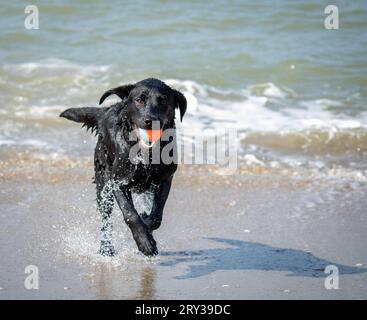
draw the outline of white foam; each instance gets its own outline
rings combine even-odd
[[[18,110],[13,113],[18,117],[24,118],[25,117],[30,118],[28,117],[35,118],[52,118],[54,119],[58,117],[58,115],[67,107],[60,105],[51,105],[47,106],[35,105],[28,107],[24,105],[17,107]]]
[[[247,165],[265,166],[263,165],[265,165],[263,161],[259,160],[255,155],[249,154],[245,154],[243,158],[243,159]]]
[[[44,148],[48,146],[48,143],[44,141],[40,140],[32,139],[25,139],[20,142],[20,144],[28,146],[39,147]]]
[[[327,99],[318,99],[302,102],[299,107],[292,105],[286,100],[282,100],[283,106],[278,110],[274,110],[268,107],[269,98],[284,98],[290,94],[279,88],[273,83],[261,84],[257,86],[252,86],[236,92],[237,98],[242,95],[242,101],[230,100],[230,96],[235,92],[222,90],[221,93],[227,95],[225,100],[214,98],[211,93],[219,91],[209,86],[200,85],[192,81],[181,81],[173,79],[169,79],[167,83],[172,86],[181,90],[187,98],[188,102],[188,108],[185,120],[181,126],[198,134],[208,128],[222,127],[235,128],[241,131],[276,132],[288,130],[295,131],[302,131],[316,128],[329,130],[367,128],[367,117],[364,112],[358,119],[339,114],[335,114],[326,109],[329,106],[342,106],[341,102]],[[262,95],[254,95],[255,88],[261,88]]]
[[[7,64],[3,65],[3,69],[8,71],[26,73],[24,74],[29,74],[33,73],[37,71],[46,71],[51,70],[55,71],[59,70],[63,71],[68,70],[76,70],[83,73],[88,72],[88,73],[97,72],[104,72],[108,71],[110,67],[105,65],[101,66],[95,66],[91,65],[85,66],[80,65],[67,60],[60,59],[54,58],[46,59],[37,62],[31,62],[16,64]]]
[[[0,145],[12,145],[16,143],[15,141],[7,139],[0,139]]]
[[[291,90],[289,88],[285,88],[283,89],[277,86],[273,83],[271,82],[266,82],[268,83],[263,83],[249,86],[247,89],[250,94],[254,94],[261,95],[274,98],[285,98],[290,95],[295,95],[295,93]]]

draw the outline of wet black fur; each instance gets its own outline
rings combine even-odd
[[[129,140],[129,134],[136,127],[147,129],[151,126],[151,121],[159,121],[162,129],[175,128],[175,109],[180,108],[181,121],[186,109],[186,99],[181,93],[171,88],[158,79],[149,78],[135,84],[131,84],[111,89],[104,93],[100,100],[100,105],[109,96],[114,94],[120,97],[122,101],[109,107],[97,108],[92,107],[67,109],[59,115],[73,121],[81,123],[98,136],[94,159],[98,210],[102,217],[102,237],[100,251],[102,255],[113,256],[116,252],[112,244],[111,234],[112,230],[111,215],[115,198],[123,213],[124,219],[131,231],[139,250],[146,255],[154,255],[158,253],[156,243],[152,235],[153,230],[158,229],[161,223],[163,211],[170,189],[173,176],[177,168],[177,163],[165,164],[140,163],[136,165],[130,161],[129,156],[130,149],[136,142]],[[136,210],[132,198],[132,193],[153,192],[152,213],[144,213],[140,216]],[[161,141],[160,146],[161,150],[168,142]]]

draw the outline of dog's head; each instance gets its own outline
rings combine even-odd
[[[179,107],[181,121],[186,111],[187,103],[185,98],[182,93],[169,87],[163,82],[157,79],[149,78],[139,82],[111,89],[104,93],[100,100],[100,105],[109,96],[113,94],[117,95],[122,99],[131,123],[138,128],[147,129],[152,129],[152,122],[159,122],[160,128],[164,129],[172,127],[175,116],[175,109]]]
[[[151,140],[152,130],[154,135],[155,129],[163,130],[174,127],[175,109],[179,109],[181,122],[187,107],[187,102],[183,94],[176,90],[171,88],[163,82],[157,79],[149,78],[139,82],[118,87],[109,90],[104,93],[100,99],[99,103],[102,104],[105,99],[111,95],[115,94],[122,99],[122,106],[124,113],[133,129],[136,129],[138,135],[146,135],[145,141]],[[97,129],[99,121],[103,116],[104,109],[98,108],[72,108],[64,111],[60,116],[73,121],[84,123],[88,128]]]

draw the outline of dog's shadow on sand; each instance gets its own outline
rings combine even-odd
[[[189,263],[188,269],[186,274],[174,278],[179,279],[184,279],[195,278],[207,275],[218,270],[255,270],[288,272],[287,276],[317,277],[326,277],[325,268],[329,265],[335,265],[338,269],[339,275],[355,274],[367,272],[366,268],[355,267],[338,264],[315,256],[309,252],[293,249],[273,247],[265,244],[220,238],[204,238],[231,246],[232,247],[187,251],[170,251],[162,252],[161,256],[167,257],[169,261],[161,261],[160,266],[173,266],[182,263]]]

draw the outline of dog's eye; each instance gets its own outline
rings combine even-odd
[[[139,97],[135,99],[136,104],[139,106],[143,106],[144,104],[144,100],[141,98]]]

